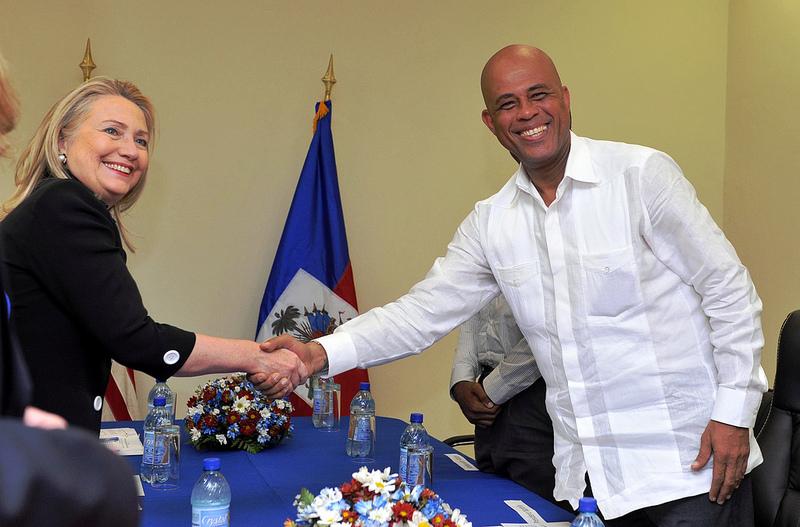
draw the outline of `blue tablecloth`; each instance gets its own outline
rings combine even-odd
[[[281,527],[286,518],[294,518],[293,500],[303,486],[315,494],[324,486],[337,486],[350,479],[362,464],[354,463],[344,452],[347,420],[345,416],[340,431],[324,432],[313,428],[310,418],[293,418],[294,434],[277,447],[257,454],[249,454],[241,451],[225,452],[197,452],[188,442],[185,430],[183,438],[179,488],[171,490],[157,490],[144,483],[145,495],[142,502],[142,527],[189,525],[191,520],[190,496],[192,487],[202,471],[202,458],[219,457],[222,463],[222,472],[230,484],[232,493],[231,526],[262,526]],[[547,521],[571,521],[571,515],[511,481],[476,471],[464,471],[443,454],[456,453],[454,449],[436,440],[432,440],[435,451],[432,489],[454,508],[460,508],[476,527],[498,525],[502,522],[521,523],[521,517],[503,502],[508,499],[521,500],[533,508]],[[405,426],[405,422],[395,419],[378,417],[377,422],[376,461],[366,465],[373,470],[388,467],[396,472],[399,455],[399,438]],[[104,423],[103,428],[130,426],[141,432],[141,422],[127,423]],[[131,455],[128,459],[136,474],[139,469],[140,457]]]

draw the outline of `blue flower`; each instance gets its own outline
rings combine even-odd
[[[233,439],[234,439],[239,435],[240,431],[238,423],[234,423],[229,427],[227,432],[226,434],[228,438]]]
[[[440,513],[444,514],[445,512],[442,506],[442,500],[439,498],[430,498],[420,512],[428,519],[433,518],[436,514]]]

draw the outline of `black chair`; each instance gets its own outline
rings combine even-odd
[[[778,345],[776,373],[773,396],[770,404],[769,397],[765,398],[762,408],[768,407],[768,415],[763,426],[755,429],[757,440],[764,456],[764,463],[752,471],[752,478],[756,527],[784,527],[800,525],[800,309],[789,314],[781,328]]]

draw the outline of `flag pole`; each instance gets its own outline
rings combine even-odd
[[[325,94],[323,100],[320,101],[317,111],[313,119],[312,128],[312,134],[316,132],[318,121],[329,113],[329,105],[328,103],[331,99],[330,95],[334,84],[337,82],[334,75],[333,64],[333,56],[331,53],[327,70],[325,74],[321,79],[325,87]]]
[[[337,81],[334,75],[333,64],[333,56],[331,53],[327,70],[325,74],[321,79],[325,87],[325,95],[324,100],[328,102],[331,98],[330,97],[333,86]]]
[[[88,81],[91,77],[91,73],[97,67],[92,58],[90,38],[87,39],[84,56],[82,61],[79,66],[83,73],[83,80],[84,82]]]

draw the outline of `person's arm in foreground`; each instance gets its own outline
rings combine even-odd
[[[711,329],[710,337],[717,371],[718,390],[710,421],[702,437],[699,453],[691,469],[700,471],[714,455],[712,482],[708,498],[719,503],[726,501],[744,477],[749,457],[749,429],[753,427],[762,393],[767,389],[760,366],[760,358],[763,341],[760,320],[761,304],[749,275],[730,244],[702,204],[698,201],[694,190],[673,161],[663,154],[651,156],[642,172],[642,195],[650,223],[644,226],[644,236],[657,258],[675,272],[701,296],[703,312],[708,316]]]
[[[17,527],[52,525],[71,527],[94,525],[113,525],[117,527],[135,527],[138,523],[138,507],[132,472],[124,460],[100,444],[96,438],[81,430],[42,430],[26,426],[16,419],[0,419],[0,436],[4,442],[0,453],[0,525],[13,525]]]

